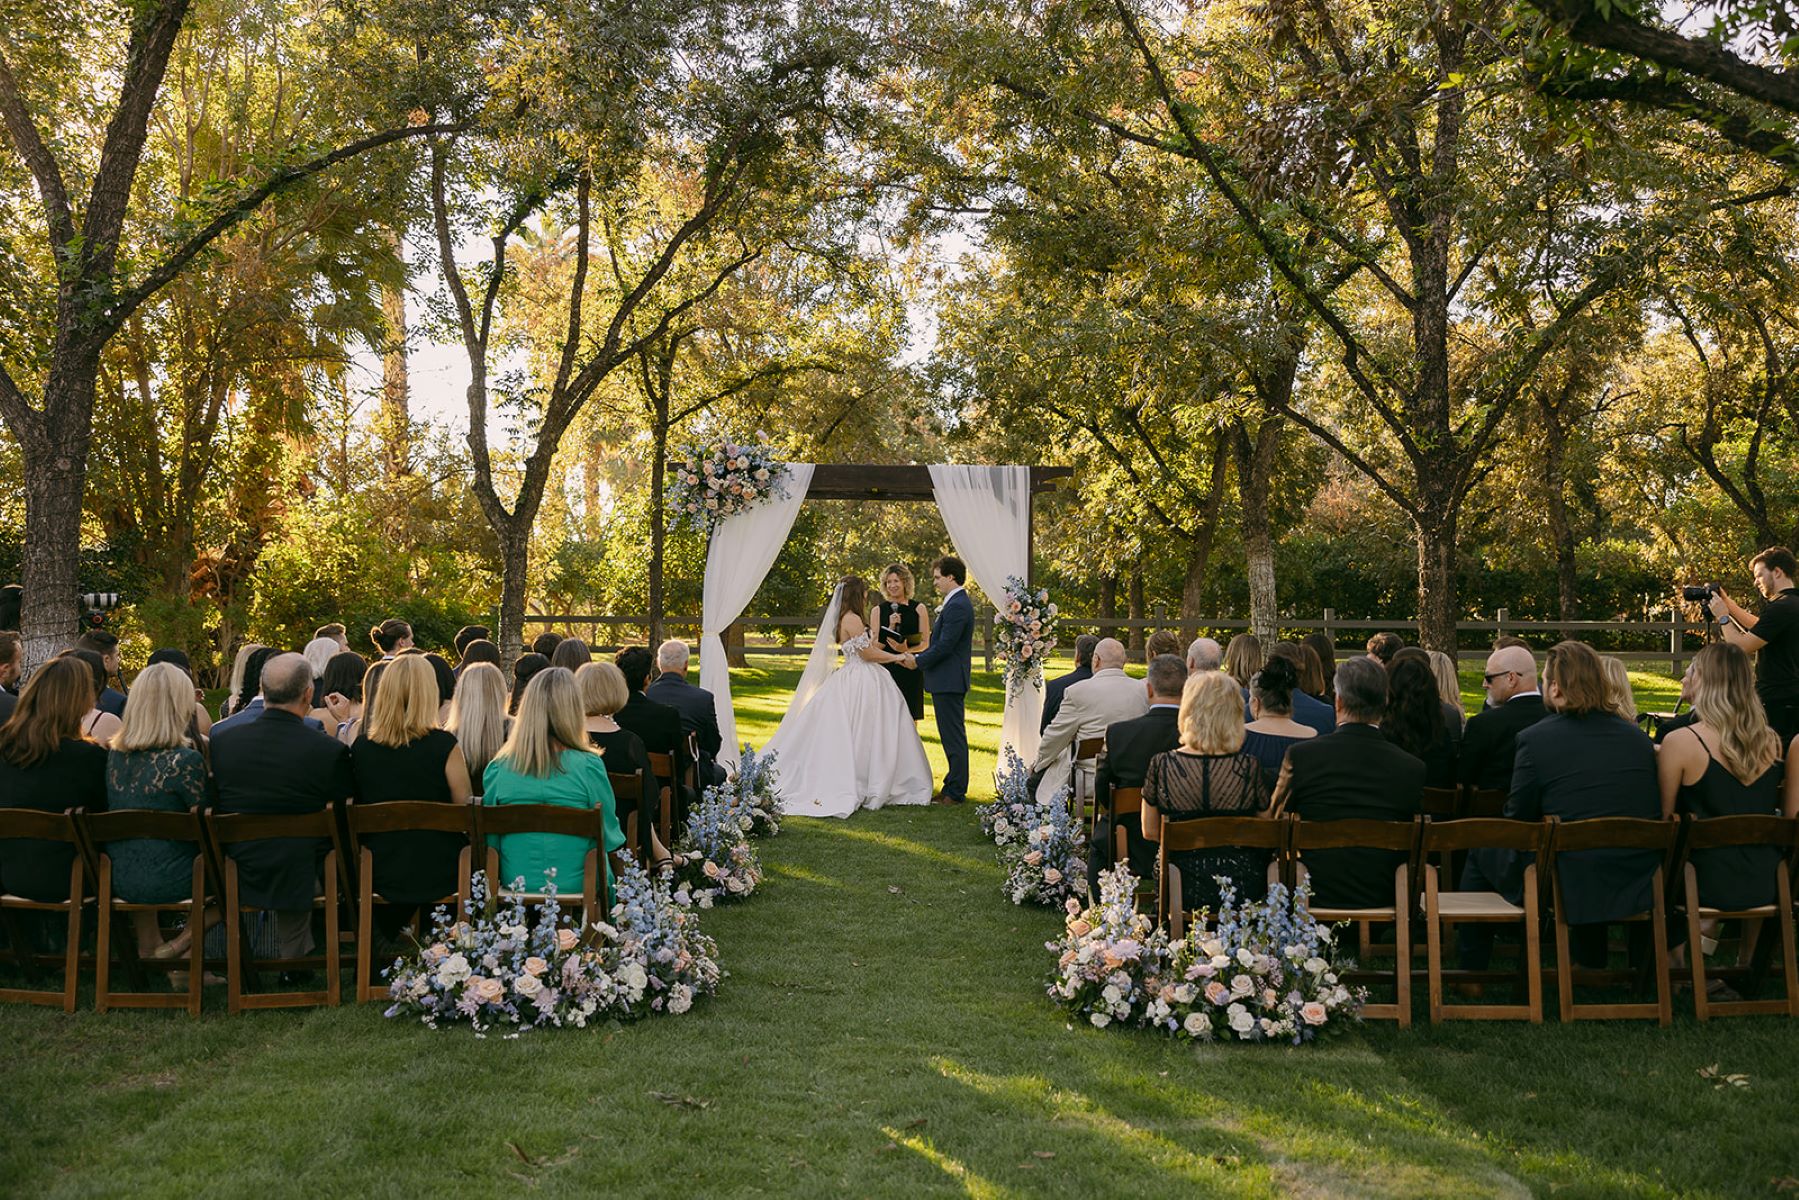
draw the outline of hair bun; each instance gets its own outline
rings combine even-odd
[[[1283,695],[1288,694],[1297,687],[1299,681],[1297,667],[1285,657],[1272,657],[1262,667],[1259,673],[1260,681],[1257,689],[1264,693]]]

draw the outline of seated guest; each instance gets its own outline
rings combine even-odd
[[[1047,681],[1044,694],[1044,707],[1040,722],[1040,733],[1047,728],[1059,710],[1065,690],[1072,684],[1082,682],[1092,676],[1092,653],[1100,638],[1091,634],[1083,634],[1076,637],[1074,649],[1074,668],[1071,672]]]
[[[376,701],[368,711],[362,732],[350,749],[357,803],[370,805],[393,801],[427,801],[468,804],[472,791],[467,763],[454,734],[436,727],[439,686],[427,657],[402,655],[388,665]],[[430,903],[456,890],[459,855],[467,840],[457,835],[433,830],[372,834],[367,839],[374,856],[374,889],[395,906],[385,916],[402,921],[410,914],[406,907]]]
[[[1319,730],[1294,720],[1291,706],[1296,693],[1297,673],[1290,659],[1283,657],[1272,657],[1262,670],[1252,677],[1250,690],[1250,722],[1246,725],[1243,752],[1257,759],[1262,767],[1268,791],[1272,793],[1288,748],[1297,743],[1319,736]]]
[[[366,660],[358,653],[341,651],[329,660],[320,682],[322,708],[309,714],[346,746],[353,744],[360,733],[364,707],[364,681],[369,669]]]
[[[625,705],[615,713],[615,720],[619,726],[636,734],[650,753],[676,755],[683,740],[683,725],[680,711],[650,699],[646,692],[654,659],[647,647],[625,647],[617,654],[615,662],[624,677],[630,694]]]
[[[106,782],[107,750],[83,735],[81,727],[98,694],[89,664],[66,654],[52,659],[29,677],[11,718],[0,729],[0,806],[60,812],[77,807],[97,812],[107,808]],[[42,902],[67,900],[75,846],[32,839],[0,839],[0,876],[7,892]]]
[[[615,716],[629,699],[629,691],[622,673],[614,663],[588,662],[574,674],[586,716],[585,727],[590,742],[602,755],[610,774],[642,774],[651,789],[656,785],[646,749],[637,735],[619,726]],[[658,865],[669,860],[670,856],[653,827],[650,831],[652,863]],[[625,824],[624,815],[620,814],[621,829]]]
[[[119,640],[116,634],[104,629],[93,629],[83,634],[76,642],[76,648],[98,654],[102,659],[104,681],[96,706],[100,711],[116,716],[122,716],[126,698],[125,692],[110,685],[110,680],[119,679],[121,684]]]
[[[1455,660],[1444,651],[1431,650],[1426,652],[1443,707],[1444,717],[1453,739],[1459,743],[1465,728],[1467,718],[1465,706],[1461,696],[1459,676]]]
[[[78,648],[64,650],[60,656],[75,659],[88,668],[94,682],[96,701],[94,706],[83,716],[81,728],[82,735],[102,744],[107,744],[119,730],[121,723],[117,716],[98,707],[98,699],[106,689],[107,675],[102,656],[96,651]]]
[[[211,733],[214,738],[223,733],[259,719],[265,711],[266,703],[262,688],[263,676],[269,663],[282,655],[273,648],[263,647],[251,655],[246,670],[245,688],[252,693],[246,700],[235,708],[231,715],[216,722]],[[323,731],[325,727],[323,720],[311,715],[313,690],[309,682],[306,697],[307,706],[302,716],[304,724],[313,729]],[[306,661],[301,655],[292,655],[302,662]]]
[[[551,667],[548,657],[535,651],[519,655],[513,665],[513,681],[510,696],[509,710],[515,715],[524,693],[534,675]]]
[[[1518,733],[1542,720],[1547,715],[1537,683],[1535,662],[1527,647],[1509,646],[1493,650],[1485,664],[1484,687],[1491,707],[1469,718],[1461,743],[1458,764],[1458,780],[1481,789],[1510,791],[1516,740]]]
[[[1308,694],[1302,688],[1294,687],[1290,697],[1290,712],[1293,720],[1322,734],[1331,733],[1335,728],[1336,721],[1334,709]],[[1308,665],[1303,648],[1292,642],[1279,642],[1269,649],[1264,665],[1277,658],[1284,658],[1293,666],[1296,679],[1302,679]],[[1247,719],[1254,719],[1249,712],[1251,690],[1246,686],[1243,691]]]
[[[1184,683],[1179,711],[1180,744],[1177,749],[1155,755],[1148,763],[1144,780],[1141,825],[1143,836],[1152,842],[1160,839],[1163,823],[1205,816],[1258,816],[1268,811],[1269,795],[1259,761],[1241,750],[1245,735],[1239,689],[1226,673],[1206,672],[1190,676]],[[1168,861],[1180,871],[1184,909],[1219,908],[1220,890],[1214,876],[1232,880],[1240,899],[1255,899],[1265,895],[1267,852],[1229,847],[1172,854]]]
[[[1384,667],[1390,664],[1397,653],[1404,648],[1404,642],[1398,635],[1391,633],[1377,633],[1369,638],[1366,644],[1367,656]]]
[[[460,659],[455,669],[458,678],[469,666],[482,663],[501,667],[502,659],[498,646],[490,640],[476,639],[465,646],[460,652]]]
[[[1376,819],[1409,820],[1421,811],[1424,763],[1383,738],[1379,726],[1387,701],[1387,673],[1373,657],[1359,656],[1341,662],[1333,680],[1338,728],[1333,732],[1289,747],[1272,798],[1276,814],[1293,813],[1306,820]],[[1363,908],[1392,905],[1395,870],[1407,855],[1368,847],[1310,851],[1306,858],[1313,904],[1321,908]]]
[[[696,735],[699,751],[698,776],[701,788],[725,782],[726,774],[716,761],[722,746],[722,737],[718,724],[715,700],[712,692],[688,682],[687,675],[691,652],[686,643],[678,640],[664,641],[657,651],[658,676],[643,692],[648,699],[675,709],[680,715],[683,732]]]
[[[1658,745],[1665,744],[1666,737],[1675,730],[1695,724],[1699,719],[1697,712],[1693,710],[1695,679],[1691,661],[1683,672],[1674,715],[1657,719],[1653,724],[1651,737]],[[1681,705],[1686,705],[1687,711],[1679,712]]]
[[[337,644],[337,652],[346,652],[351,649],[346,626],[340,622],[332,622],[321,626],[315,631],[314,638],[329,638]]]
[[[533,638],[531,645],[531,652],[542,655],[547,661],[553,656],[557,647],[563,639],[563,635],[551,630],[547,630]]]
[[[390,660],[402,652],[414,647],[413,629],[406,621],[396,618],[388,618],[370,629],[370,640],[379,651],[382,661]]]
[[[1657,818],[1660,814],[1656,753],[1648,737],[1633,723],[1612,712],[1600,656],[1584,643],[1565,641],[1550,649],[1544,667],[1545,699],[1551,715],[1518,732],[1506,817],[1533,822],[1553,815],[1566,822],[1599,817]],[[1660,858],[1653,850],[1591,850],[1557,856],[1564,918],[1572,925],[1574,954],[1582,966],[1605,965],[1607,924],[1650,907],[1652,877]],[[1511,851],[1471,850],[1461,882],[1463,890],[1499,892],[1514,904],[1520,902],[1525,857]],[[1490,950],[1492,927],[1463,928],[1463,962],[1470,969],[1483,969]]]
[[[573,673],[582,666],[592,661],[592,653],[586,642],[578,637],[569,636],[560,640],[550,656],[551,665],[561,667]]]
[[[204,704],[204,692],[194,682],[189,658],[185,652],[177,648],[160,648],[153,651],[147,660],[146,667],[164,663],[173,665],[187,677],[193,700],[193,721],[188,735],[199,745],[199,740],[209,735],[213,723],[212,718]]]
[[[1636,722],[1638,714],[1628,669],[1621,659],[1612,655],[1601,656],[1608,699],[1608,705],[1613,712],[1629,721]]]
[[[1302,641],[1296,643],[1286,642],[1278,643],[1276,647],[1289,645],[1298,656],[1294,661],[1298,672],[1298,692],[1308,698],[1319,702],[1324,709],[1331,711],[1332,724],[1334,729],[1334,712],[1328,702],[1320,699],[1327,690],[1322,663],[1314,649]]]
[[[1716,641],[1701,650],[1689,668],[1697,722],[1666,734],[1656,760],[1662,816],[1681,814],[1702,818],[1739,815],[1798,815],[1799,793],[1790,791],[1783,806],[1782,783],[1785,775],[1778,735],[1770,727],[1755,688],[1754,668],[1748,655],[1736,645]],[[1691,852],[1702,906],[1739,910],[1776,903],[1775,872],[1783,857],[1780,847],[1771,846],[1709,848]]]
[[[1186,651],[1186,666],[1189,674],[1205,671],[1214,671],[1220,669],[1224,652],[1222,645],[1211,637],[1199,637],[1192,642]]]
[[[457,738],[472,782],[481,780],[488,764],[497,754],[509,732],[511,719],[508,715],[508,696],[504,676],[496,665],[485,663],[469,663],[458,680],[444,728]]]
[[[1415,647],[1408,647],[1397,653],[1389,667],[1388,701],[1379,729],[1387,740],[1422,761],[1425,767],[1424,787],[1453,789],[1456,785],[1456,750],[1446,722],[1436,680],[1425,652]]]
[[[1182,651],[1179,636],[1171,631],[1159,630],[1150,635],[1145,645],[1145,663],[1161,655],[1180,655]]]
[[[192,682],[181,669],[166,661],[145,667],[127,701],[122,729],[113,742],[106,768],[107,808],[113,811],[139,809],[185,813],[204,806],[210,799],[210,780],[207,763],[191,737],[194,703]],[[113,865],[113,889],[118,899],[137,904],[166,904],[188,899],[193,896],[193,861],[199,849],[191,842],[144,838],[109,843],[106,848]],[[149,957],[164,944],[156,912],[132,912],[140,956]],[[184,930],[165,953],[168,957],[186,952],[192,935]]]
[[[257,675],[249,671],[250,663],[265,647],[258,643],[247,643],[236,652],[227,686],[227,693],[218,714],[221,720],[230,715],[255,694]]]
[[[315,686],[312,700],[314,709],[323,708],[323,692],[320,686],[322,678],[332,656],[341,651],[336,639],[316,637],[305,645],[301,653],[306,658],[314,673]]]
[[[1078,742],[1103,737],[1109,725],[1141,716],[1148,710],[1144,684],[1127,676],[1124,670],[1126,648],[1117,639],[1105,638],[1096,645],[1092,661],[1094,670],[1091,678],[1067,687],[1056,720],[1044,731],[1031,773],[1041,779],[1035,791],[1039,799],[1047,802],[1070,782]]]
[[[227,729],[218,725],[210,748],[219,813],[292,814],[316,812],[353,795],[355,784],[348,748],[334,738],[305,724],[311,689],[311,667],[300,654],[286,653],[271,658],[261,673],[261,710],[257,716]],[[312,904],[321,884],[320,867],[329,846],[328,839],[274,838],[233,844],[226,849],[238,866],[242,903],[272,912],[272,951],[283,958],[309,954],[314,944],[311,929]]]
[[[1334,695],[1332,684],[1336,669],[1335,649],[1331,638],[1322,632],[1313,632],[1302,639],[1302,644],[1314,653],[1319,663],[1319,691],[1307,693],[1328,705],[1334,705]]]
[[[10,689],[20,674],[23,659],[21,638],[18,633],[11,631],[0,632],[0,723],[10,718],[19,697]]]
[[[427,653],[423,657],[431,669],[439,697],[439,706],[436,724],[439,728],[447,718],[448,712],[454,693],[456,681],[454,670],[443,656],[435,653]]]
[[[1253,633],[1241,633],[1232,638],[1226,647],[1222,666],[1224,672],[1237,681],[1240,689],[1248,687],[1249,679],[1264,666],[1265,656],[1259,639]]]
[[[572,674],[561,668],[547,668],[534,676],[521,700],[510,737],[484,773],[483,805],[546,804],[603,811],[604,853],[609,854],[625,845],[604,760],[587,741],[581,700]],[[584,886],[585,855],[595,845],[587,839],[548,833],[521,833],[488,838],[489,844],[500,852],[500,877],[508,887],[521,878],[526,891],[543,891],[553,869],[555,890],[562,896],[580,896]],[[610,888],[602,903],[611,904]]]
[[[1106,750],[1098,764],[1095,781],[1096,803],[1100,814],[1108,813],[1112,788],[1141,788],[1151,758],[1180,745],[1179,708],[1187,673],[1185,661],[1174,655],[1163,655],[1149,661],[1144,687],[1150,708],[1143,716],[1112,723],[1105,732]],[[1130,867],[1136,877],[1148,880],[1154,873],[1155,846],[1143,838],[1141,822],[1128,816],[1118,822],[1126,830]],[[1100,821],[1088,858],[1089,889],[1097,895],[1099,873],[1114,864],[1115,841],[1112,822]]]
[[[476,641],[491,641],[491,632],[489,627],[481,625],[467,625],[458,630],[453,639],[453,646],[458,656],[460,666],[462,660],[465,660],[469,646]]]

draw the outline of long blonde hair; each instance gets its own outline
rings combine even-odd
[[[1753,671],[1748,655],[1738,647],[1720,641],[1704,647],[1693,660],[1694,690],[1693,708],[1700,720],[1718,733],[1717,758],[1738,781],[1747,784],[1757,780],[1781,754],[1780,736],[1770,727],[1763,705],[1755,689]]]
[[[1451,705],[1466,719],[1466,710],[1461,694],[1459,677],[1455,660],[1445,652],[1437,650],[1427,651],[1440,700]]]
[[[452,699],[445,728],[457,738],[478,790],[481,771],[500,751],[508,732],[508,698],[505,677],[497,666],[482,661],[465,666],[459,678]]]
[[[1222,664],[1223,672],[1243,687],[1249,686],[1249,680],[1264,666],[1265,658],[1259,639],[1253,633],[1242,633],[1232,638],[1226,648]]]
[[[588,662],[575,671],[575,680],[581,696],[586,716],[612,716],[622,709],[629,701],[629,690],[623,674],[613,662]]]
[[[1627,667],[1619,657],[1611,655],[1602,655],[1601,660],[1605,681],[1609,706],[1614,713],[1634,722],[1637,718],[1637,710]]]
[[[380,686],[365,712],[363,732],[372,742],[393,747],[407,745],[435,729],[440,700],[435,674],[429,662],[422,655],[401,655],[388,663]]]
[[[524,691],[511,732],[496,758],[518,774],[540,779],[560,772],[564,753],[594,753],[585,731],[585,713],[573,673],[564,668],[548,667],[534,675]]]
[[[194,694],[192,681],[184,671],[170,663],[158,663],[145,668],[135,679],[124,708],[121,728],[111,741],[112,748],[120,751],[161,750],[192,745],[189,734],[194,718]]]
[[[1245,740],[1244,703],[1240,689],[1231,676],[1221,671],[1200,671],[1189,676],[1183,688],[1178,718],[1183,748],[1202,754],[1226,754],[1239,752]]]

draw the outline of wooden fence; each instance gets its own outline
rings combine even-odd
[[[1601,632],[1630,643],[1610,651],[1634,662],[1664,665],[1677,677],[1693,653],[1702,646],[1712,627],[1671,614],[1660,621],[1549,621],[1514,619],[1502,607],[1489,619],[1458,622],[1458,642],[1476,641],[1479,645],[1458,650],[1460,661],[1484,661],[1493,640],[1504,634],[1524,637],[1540,648],[1563,638],[1585,638]],[[1242,618],[1202,617],[1188,623],[1158,605],[1151,616],[1142,618],[1060,615],[1065,643],[1078,633],[1104,631],[1126,638],[1136,631],[1196,627],[1208,637],[1248,630],[1251,622]],[[733,652],[741,648],[769,654],[807,654],[820,616],[745,616],[726,640]],[[1417,619],[1346,619],[1327,608],[1319,618],[1281,617],[1278,625],[1284,636],[1323,631],[1339,652],[1360,650],[1371,633],[1388,630],[1415,641],[1420,627]],[[586,640],[600,649],[647,639],[648,615],[527,615],[526,625],[542,625],[590,635]],[[663,622],[670,634],[698,639],[701,621],[696,616],[670,616]],[[992,622],[981,621],[987,669],[992,667]]]

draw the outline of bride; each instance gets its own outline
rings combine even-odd
[[[778,753],[778,788],[784,813],[844,818],[861,807],[878,808],[888,804],[927,804],[934,784],[925,751],[903,695],[880,663],[911,663],[911,657],[881,650],[865,623],[869,595],[864,580],[849,575],[840,582],[827,609],[810,658],[785,717],[764,750]],[[831,643],[840,645],[844,662],[837,667]]]

